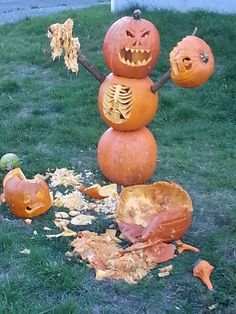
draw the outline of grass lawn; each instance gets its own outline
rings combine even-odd
[[[174,259],[172,274],[165,278],[158,278],[156,268],[136,286],[116,281],[99,282],[94,279],[94,272],[77,259],[69,261],[63,256],[69,248],[69,240],[64,238],[48,241],[42,230],[45,225],[52,224],[53,209],[33,221],[32,225],[26,226],[23,220],[15,219],[3,204],[0,208],[0,313],[173,313],[236,313],[236,155],[236,104],[235,100],[236,80],[236,39],[235,35],[236,23],[235,16],[210,14],[201,11],[186,14],[165,11],[143,12],[143,17],[153,22],[161,32],[161,56],[150,77],[156,82],[168,68],[168,53],[178,40],[198,27],[197,35],[208,42],[214,53],[216,65],[214,74],[209,81],[201,87],[191,90],[177,88],[171,81],[160,90],[159,112],[149,127],[157,139],[159,148],[159,163],[152,180],[174,181],[182,185],[191,195],[195,211],[192,225],[184,241],[200,248],[200,254],[185,253]],[[49,24],[63,22],[70,16],[75,21],[74,36],[79,36],[83,53],[105,74],[109,74],[102,57],[102,42],[109,25],[121,16],[111,14],[108,6],[77,11],[66,12],[47,17],[26,20],[10,25],[0,26],[0,135],[0,154],[11,152],[17,153],[23,161],[22,169],[29,178],[38,172],[44,173],[47,168],[74,167],[79,172],[90,169],[94,172],[98,169],[96,158],[96,145],[106,126],[98,115],[97,100],[99,84],[82,66],[78,76],[68,72],[62,60],[51,62],[49,40],[45,35]],[[209,293],[199,280],[192,276],[192,266],[199,258],[206,259],[215,267],[212,277],[215,290]],[[91,230],[102,233],[108,225],[100,220],[92,225]],[[18,254],[24,247],[32,250],[30,255]],[[98,170],[96,178],[99,183],[104,180]],[[217,305],[215,310],[209,311],[210,305]],[[39,233],[32,239],[34,229]]]

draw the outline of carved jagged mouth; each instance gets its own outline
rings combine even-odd
[[[126,47],[120,50],[119,57],[121,62],[127,65],[134,66],[144,66],[150,62],[152,58],[151,59],[151,55],[150,50],[139,49],[127,48]]]

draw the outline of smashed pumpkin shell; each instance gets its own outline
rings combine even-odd
[[[181,238],[186,232],[191,224],[193,208],[191,199],[187,192],[178,185],[179,184],[161,181],[150,185],[138,185],[124,188],[120,194],[120,199],[117,206],[117,222],[121,231],[130,242],[145,241],[149,239],[162,239],[163,242],[170,242]]]
[[[108,185],[102,186],[98,184],[93,185],[90,187],[84,189],[83,192],[90,197],[94,199],[102,199],[111,196],[117,195],[117,184],[113,183]]]
[[[87,231],[78,232],[78,237],[70,243],[73,248],[73,255],[79,255],[84,260],[88,262],[90,266],[96,270],[96,279],[99,280],[112,279],[119,280],[123,280],[130,284],[135,284],[145,276],[159,263],[166,261],[174,257],[175,246],[172,244],[161,243],[160,241],[156,243],[151,243],[151,241],[144,243],[137,243],[125,249],[124,249],[117,243],[117,239],[113,234],[107,233],[99,235],[93,232]]]
[[[73,225],[85,225],[92,224],[92,222],[95,218],[95,216],[82,214],[80,214],[72,218],[70,223]]]

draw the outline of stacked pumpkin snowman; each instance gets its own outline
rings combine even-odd
[[[53,60],[61,55],[64,47],[65,51],[65,62],[68,68],[74,72],[78,72],[78,61],[101,83],[98,99],[99,112],[104,121],[110,128],[104,132],[99,142],[97,151],[99,167],[106,178],[116,183],[124,185],[132,185],[145,183],[152,175],[157,163],[157,144],[155,138],[146,126],[151,122],[158,109],[158,96],[157,91],[170,79],[178,86],[189,88],[197,87],[207,81],[213,72],[214,68],[214,57],[207,43],[195,35],[196,28],[193,34],[182,39],[172,50],[169,55],[170,68],[163,76],[160,81],[154,84],[148,75],[154,67],[160,53],[160,39],[159,32],[151,22],[140,18],[141,10],[135,10],[132,17],[126,16],[116,21],[108,30],[105,36],[103,47],[104,59],[107,66],[112,73],[106,77],[96,69],[79,50],[80,46],[78,38],[72,38],[73,21],[69,19],[63,24],[52,24],[48,30],[48,37],[52,39],[51,44]]]
[[[99,111],[106,124],[110,127],[102,136],[98,145],[98,162],[103,175],[114,182],[126,185],[143,184],[153,175],[157,162],[157,146],[154,136],[146,127],[151,121],[156,113],[158,106],[158,99],[157,90],[171,78],[176,85],[186,88],[197,87],[208,80],[214,69],[214,58],[210,48],[203,40],[195,36],[195,32],[190,36],[186,36],[170,53],[170,63],[171,69],[165,74],[160,82],[154,84],[148,75],[154,67],[160,52],[160,34],[152,23],[140,18],[140,10],[135,10],[132,17],[124,17],[115,22],[109,29],[104,40],[103,49],[105,62],[112,73],[105,79],[100,88],[98,100]]]
[[[152,92],[151,88],[154,84],[152,80],[147,76],[155,65],[160,53],[160,37],[158,31],[152,23],[146,20],[140,18],[140,10],[135,10],[133,17],[124,17],[114,23],[109,29],[105,37],[103,46],[104,58],[106,64],[112,73],[108,75],[100,87],[98,99],[99,112],[104,121],[110,128],[104,132],[99,142],[97,151],[99,166],[104,176],[114,182],[126,185],[141,184],[148,180],[152,175],[155,169],[157,161],[157,146],[156,141],[152,133],[146,127],[153,118],[157,111],[158,103],[158,94]]]

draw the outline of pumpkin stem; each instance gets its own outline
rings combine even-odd
[[[200,53],[201,60],[205,63],[208,63],[209,59],[209,57],[207,53],[203,51]]]
[[[193,32],[192,35],[193,36],[195,36],[196,33],[198,28],[196,27],[195,27]]]
[[[135,20],[139,20],[140,19],[141,11],[140,9],[136,9],[135,11],[134,9],[133,16]]]

